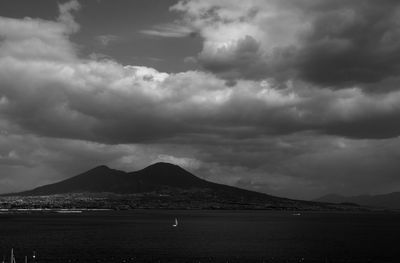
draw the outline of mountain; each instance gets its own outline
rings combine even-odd
[[[157,192],[168,192],[180,190],[205,191],[211,190],[221,195],[228,196],[240,195],[253,198],[267,197],[273,200],[284,199],[225,185],[210,182],[197,177],[179,166],[167,163],[156,163],[138,171],[128,173],[123,171],[112,169],[106,166],[102,165],[73,177],[57,183],[45,185],[31,190],[18,193],[13,193],[12,195],[26,196],[49,195],[72,193],[105,193],[128,194]]]
[[[231,191],[244,193],[257,196],[262,194],[224,185],[213,183],[199,178],[190,173],[179,166],[167,163],[156,163],[138,171],[128,173],[123,171],[112,169],[106,166],[102,165],[73,177],[57,183],[45,185],[32,190],[16,193],[16,195],[50,195],[68,193],[80,193],[85,192],[94,193],[107,192],[121,194],[130,194],[156,191],[160,191],[168,189],[210,189],[224,191]]]
[[[225,185],[210,182],[197,177],[179,166],[167,163],[156,163],[138,171],[128,172],[112,169],[103,165],[57,183],[41,186],[31,190],[18,193],[9,194],[6,196],[18,196],[18,201],[8,203],[10,207],[21,207],[20,198],[25,198],[22,207],[53,207],[63,208],[67,207],[120,208],[201,208],[258,209],[288,209],[292,210],[305,209],[309,210],[348,209],[348,207],[337,205],[287,199]]]
[[[326,195],[314,200],[318,202],[341,203],[352,203],[360,205],[375,207],[379,207],[393,209],[400,209],[400,192],[395,192],[391,193],[378,195],[367,195],[349,196],[345,196],[334,194],[330,194]]]

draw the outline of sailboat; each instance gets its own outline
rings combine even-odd
[[[176,217],[175,219],[175,224],[171,225],[174,227],[177,227],[178,225],[178,221]]]

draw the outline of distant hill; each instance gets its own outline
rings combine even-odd
[[[354,203],[360,205],[385,208],[394,209],[400,209],[400,192],[395,192],[391,193],[378,195],[371,195],[345,196],[333,194],[326,195],[314,200],[315,201],[319,202],[342,203]]]
[[[2,196],[16,196],[25,197],[63,195],[64,201],[58,201],[60,207],[73,207],[80,206],[103,207],[155,208],[159,207],[168,208],[213,208],[268,209],[315,210],[340,209],[348,209],[349,206],[337,206],[315,202],[295,200],[277,197],[266,194],[210,182],[197,177],[179,166],[167,163],[156,163],[138,171],[128,172],[112,169],[103,165],[57,183],[41,186],[28,191],[8,194]],[[58,197],[49,201],[26,198],[27,207],[34,206],[42,207],[43,202],[49,202],[49,206],[59,205],[55,201]],[[78,204],[75,197],[71,199],[71,195],[80,197]],[[98,196],[103,192],[103,199]],[[101,200],[101,203],[94,200]]]

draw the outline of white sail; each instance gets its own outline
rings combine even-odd
[[[178,221],[176,217],[175,219],[175,224],[171,225],[174,227],[177,227],[178,225]]]

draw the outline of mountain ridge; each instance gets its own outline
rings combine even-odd
[[[1,196],[23,198],[25,203],[21,205],[15,200],[9,204],[10,208],[16,205],[20,207],[62,207],[83,207],[117,209],[152,208],[187,209],[264,209],[287,210],[338,210],[355,209],[352,207],[297,200],[279,197],[226,185],[210,182],[200,178],[176,165],[168,163],[156,163],[137,171],[127,172],[114,169],[101,165],[82,173],[59,182],[42,186],[24,192],[5,194]]]
[[[329,194],[325,195],[313,200],[314,201],[318,202],[341,203],[352,203],[365,206],[378,207],[386,208],[391,209],[400,209],[400,192],[393,192],[385,194],[369,195],[365,195],[347,196],[336,194]]]
[[[196,176],[177,165],[163,162],[158,162],[139,170],[131,172],[126,172],[111,168],[105,165],[100,165],[80,174],[58,182],[37,187],[33,189],[16,193],[4,194],[7,195],[45,195],[71,193],[90,192],[108,192],[122,194],[126,194],[139,193],[160,190],[164,187],[185,188],[205,188],[229,190],[233,189],[257,195],[265,195],[274,198],[281,198],[240,188],[211,182],[200,178]]]

